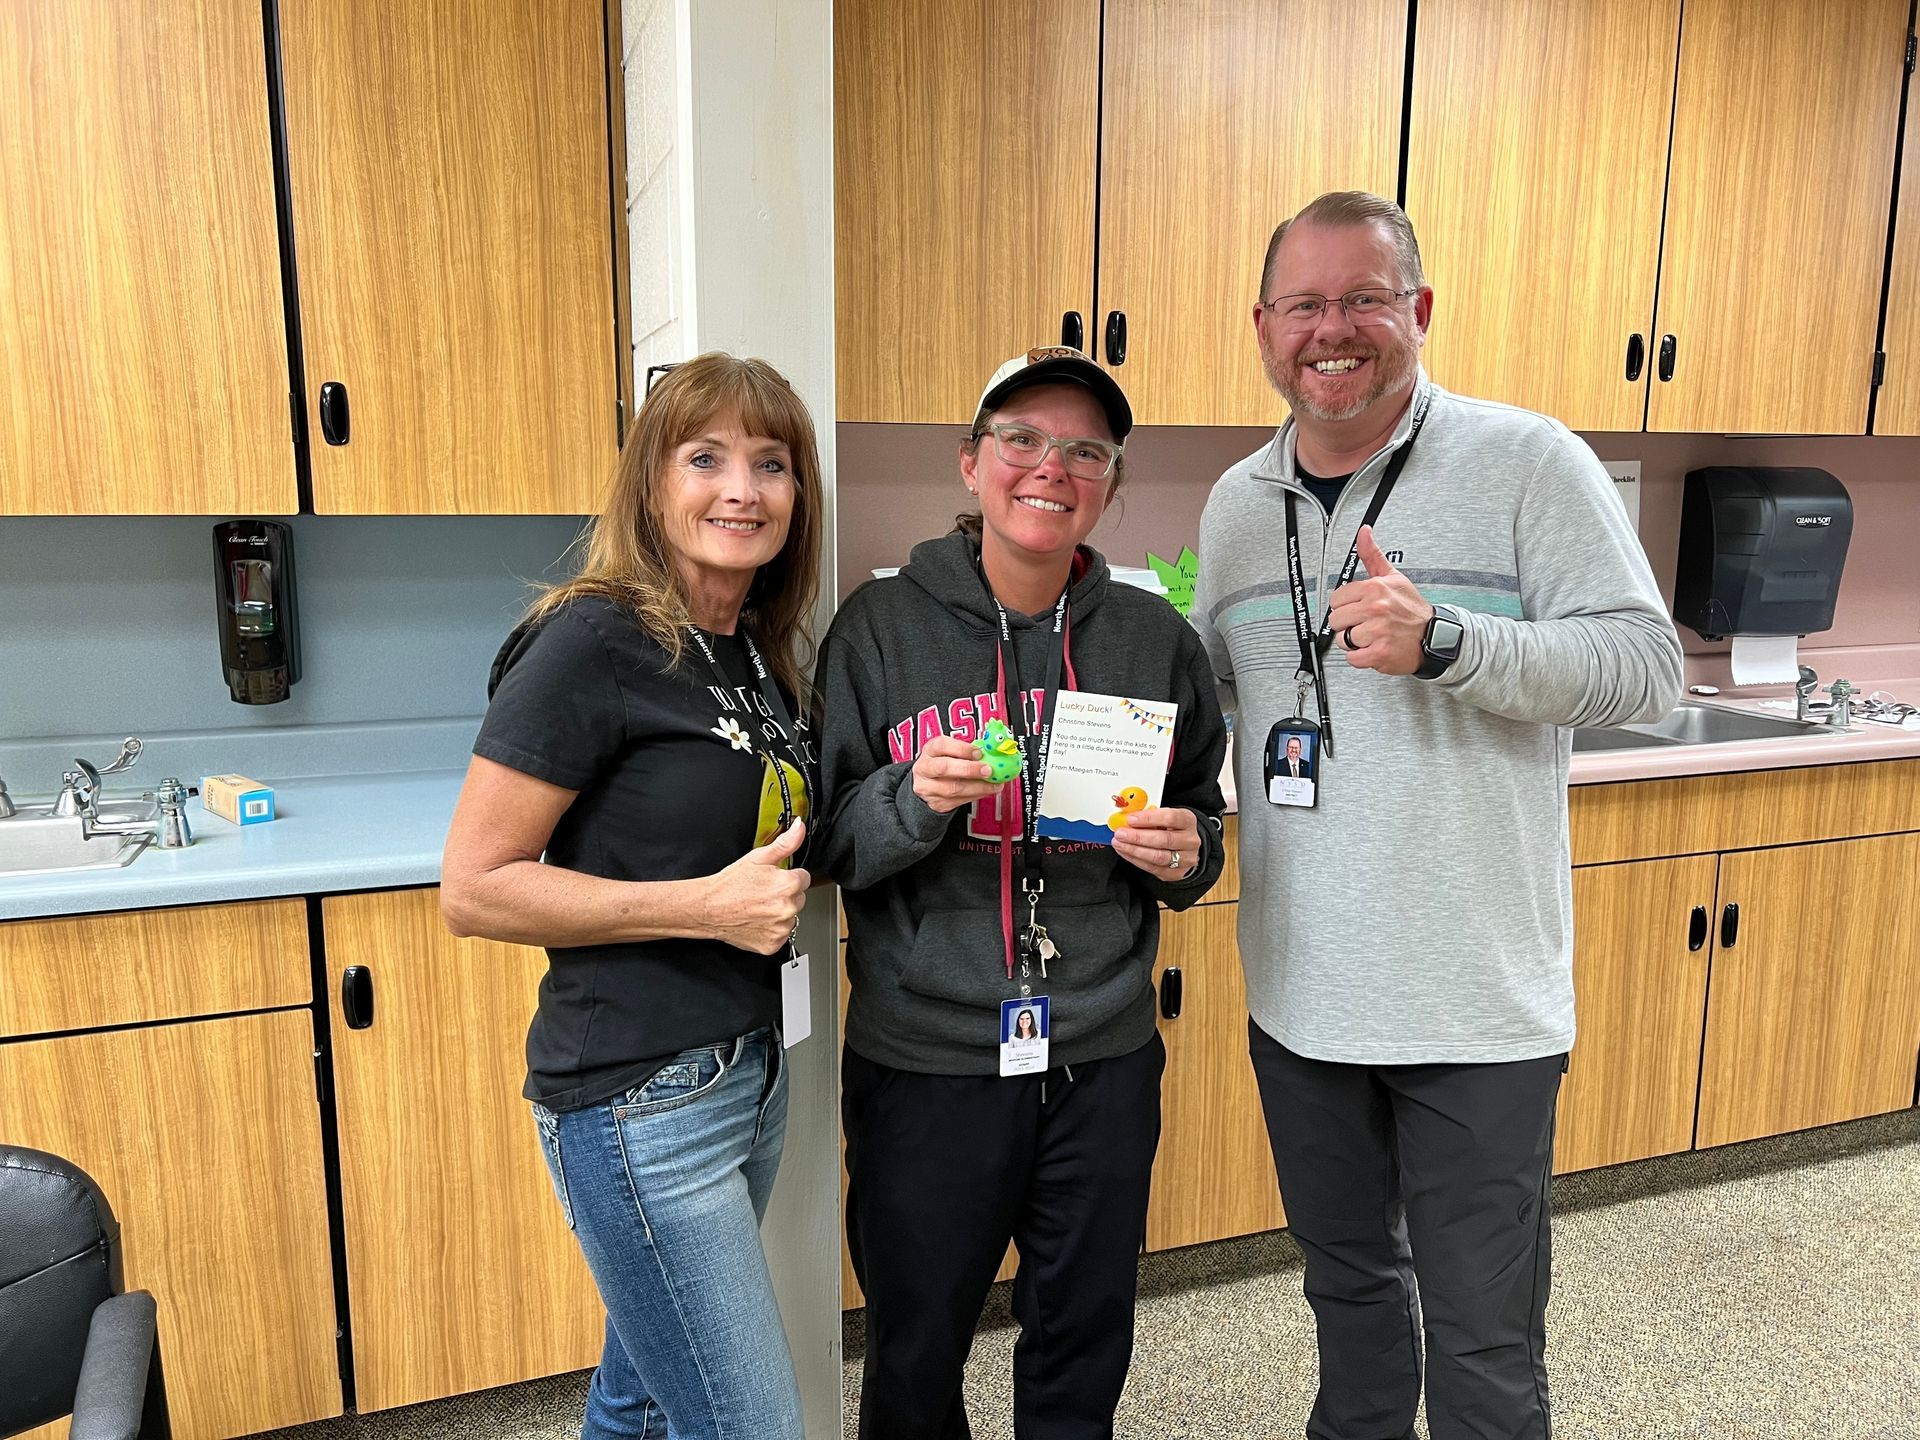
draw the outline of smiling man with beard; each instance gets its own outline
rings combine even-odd
[[[1575,1034],[1566,788],[1571,727],[1656,720],[1679,698],[1681,650],[1632,526],[1592,450],[1552,418],[1443,391],[1418,362],[1435,306],[1410,222],[1392,201],[1346,191],[1320,197],[1274,233],[1253,318],[1265,371],[1293,413],[1272,442],[1222,476],[1205,507],[1194,618],[1236,725],[1243,899],[1238,938],[1247,976],[1250,1047],[1289,1223],[1306,1256],[1305,1290],[1319,1324],[1320,1390],[1305,1430],[1310,1440],[1411,1437],[1424,1376],[1433,1440],[1547,1440],[1549,1425],[1544,1323],[1550,1273],[1548,1188],[1557,1090]],[[1313,800],[1280,783],[1287,737],[1317,733]]]

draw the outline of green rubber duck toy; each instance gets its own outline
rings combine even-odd
[[[998,719],[988,720],[975,742],[990,770],[990,779],[997,783],[1003,783],[1016,777],[1022,769],[1022,759],[1018,740],[1008,726]]]

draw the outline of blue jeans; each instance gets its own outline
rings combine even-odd
[[[533,1106],[554,1188],[609,1310],[604,1352],[589,1388],[581,1440],[633,1437],[660,1440],[804,1440],[801,1402],[758,1230],[778,1169],[786,1122],[788,1074],[776,1032],[765,1028],[732,1041],[682,1052],[640,1087],[600,1104],[561,1115]]]

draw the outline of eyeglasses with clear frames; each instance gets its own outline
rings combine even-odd
[[[987,425],[973,437],[978,440],[981,433],[992,433],[996,452],[1003,462],[1021,469],[1038,468],[1049,450],[1058,449],[1067,474],[1082,480],[1103,480],[1109,476],[1124,449],[1122,445],[1093,438],[1060,439],[1034,427],[1016,422],[1002,422]]]
[[[1286,329],[1308,329],[1317,326],[1329,305],[1340,305],[1349,324],[1358,328],[1385,323],[1391,314],[1395,303],[1419,292],[1414,288],[1395,290],[1380,288],[1365,288],[1351,291],[1339,297],[1330,297],[1313,293],[1296,293],[1261,302],[1260,308]]]

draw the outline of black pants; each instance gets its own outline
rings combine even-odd
[[[1107,1440],[1131,1358],[1137,1273],[1160,1121],[1160,1085],[1166,1054],[1157,1033],[1148,1044],[1126,1056],[1015,1078],[924,1075],[878,1065],[847,1049],[843,1064],[843,1114],[848,1172],[847,1225],[850,1258],[867,1300],[867,1332],[859,1432],[864,1440],[964,1440],[970,1435],[962,1394],[963,1370],[986,1295],[1011,1238],[1020,1253],[1012,1307],[1022,1330],[1014,1352],[1015,1434],[1022,1440]]]
[[[1423,1310],[1429,1430],[1434,1440],[1548,1440],[1550,1429],[1544,1322],[1550,1281],[1549,1185],[1555,1109],[1565,1056],[1509,1063],[1372,1066],[1323,1062],[1297,1056],[1250,1023],[1250,1047],[1290,1229],[1306,1254],[1305,1291],[1317,1320],[1321,1386],[1306,1429],[1309,1440],[1408,1440],[1420,1395]]]

